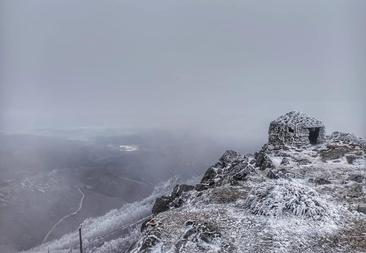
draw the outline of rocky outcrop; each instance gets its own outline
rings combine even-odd
[[[235,182],[240,181],[246,180],[247,175],[254,172],[254,167],[250,164],[250,160],[248,156],[243,156],[236,152],[231,150],[227,150],[222,156],[216,164],[208,169],[204,175],[200,183],[196,188],[197,190],[201,190],[219,186],[227,183],[231,183],[235,184]]]
[[[173,207],[180,207],[184,201],[184,197],[185,197],[184,193],[190,191],[194,189],[194,186],[182,184],[175,186],[170,196],[164,196],[157,198],[154,204],[152,209],[152,213],[155,215],[161,212],[168,210]]]
[[[363,238],[366,233],[366,212],[365,157],[364,142],[354,136],[337,132],[326,138],[324,142],[317,145],[278,146],[270,144],[264,145],[261,150],[254,155],[243,155],[231,150],[226,151],[213,166],[207,169],[199,183],[195,185],[177,185],[169,196],[163,196],[157,199],[153,208],[153,217],[143,223],[141,235],[129,252],[175,252],[179,253],[202,252],[273,252],[277,250],[283,252],[364,252],[364,242],[354,238]]]
[[[345,133],[336,131],[337,132],[333,132],[330,136],[329,139],[334,143],[346,144],[354,146],[358,146],[365,151],[366,151],[366,141],[354,135],[349,133]]]

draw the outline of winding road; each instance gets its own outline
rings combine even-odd
[[[44,243],[49,239],[47,238],[51,235],[55,228],[65,220],[79,213],[81,210],[83,206],[83,202],[85,197],[85,195],[82,191],[81,188],[78,188],[78,189],[82,196],[81,197],[80,202],[79,200],[79,205],[78,209],[71,213],[66,215],[57,221],[51,228],[45,236],[42,241],[42,243]]]

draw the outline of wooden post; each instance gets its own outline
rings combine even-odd
[[[80,249],[80,253],[83,253],[82,239],[81,230],[81,225],[79,228],[79,237]]]

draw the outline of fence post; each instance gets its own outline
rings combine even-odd
[[[83,253],[82,239],[81,230],[81,225],[79,228],[79,237],[80,249],[80,253]]]

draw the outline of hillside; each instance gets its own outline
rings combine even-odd
[[[365,180],[365,143],[351,135],[338,133],[333,133],[324,144],[300,148],[288,147],[277,149],[270,145],[266,145],[254,156],[240,154],[234,151],[226,151],[217,164],[208,169],[201,182],[193,187],[181,185],[176,187],[170,196],[158,199],[153,208],[155,216],[144,224],[142,236],[129,252],[197,252],[366,252],[366,211]]]

